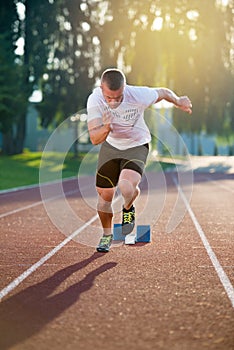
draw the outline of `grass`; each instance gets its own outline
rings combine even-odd
[[[69,153],[66,155],[62,153],[51,152],[49,153],[43,154],[43,158],[41,152],[30,152],[26,151],[20,155],[8,156],[0,155],[0,190],[13,188],[16,187],[37,184],[41,182],[53,181],[61,178],[65,178],[73,176],[77,176],[78,172],[83,175],[95,171],[97,155],[90,153],[86,155],[81,154],[79,159],[74,159],[73,155]],[[81,161],[85,158],[85,166],[81,166],[84,162]]]
[[[16,187],[31,185],[55,180],[75,176],[95,174],[97,158],[97,154],[95,153],[80,154],[79,158],[75,159],[71,153],[66,154],[62,153],[54,152],[43,153],[43,158],[41,152],[32,152],[26,151],[20,155],[8,156],[0,155],[0,190],[10,189]],[[147,170],[154,171],[161,171],[174,165],[166,163],[152,161],[147,164]]]

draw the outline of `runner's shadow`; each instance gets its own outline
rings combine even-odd
[[[57,317],[72,305],[79,300],[80,295],[90,289],[93,285],[95,278],[106,271],[115,267],[118,263],[112,262],[106,263],[88,273],[85,277],[61,292],[54,295],[51,295],[56,288],[69,277],[74,273],[84,268],[93,261],[102,256],[102,254],[95,253],[87,259],[65,268],[57,272],[52,276],[39,283],[29,287],[13,296],[1,302],[0,307],[0,327],[1,331],[0,344],[0,349],[4,350],[8,349],[21,342],[22,342],[41,330],[47,324]]]

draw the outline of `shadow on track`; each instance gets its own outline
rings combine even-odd
[[[87,292],[93,285],[95,278],[99,275],[110,269],[114,268],[118,264],[115,262],[109,262],[102,265],[90,272],[81,280],[70,286],[65,290],[54,295],[51,295],[58,286],[74,273],[84,268],[89,264],[104,255],[95,253],[87,259],[65,268],[57,272],[52,276],[37,284],[33,285],[0,303],[0,325],[1,333],[0,346],[1,350],[6,350],[30,337],[41,330],[42,328],[79,300],[80,294]]]

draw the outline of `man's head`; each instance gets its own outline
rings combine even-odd
[[[101,80],[101,86],[104,84],[111,90],[115,91],[118,90],[125,85],[126,81],[125,74],[124,76],[123,72],[118,69],[114,68],[109,68],[111,69],[107,69],[102,73]]]
[[[111,108],[116,108],[122,102],[123,98],[123,92],[126,81],[125,75],[119,70],[114,68],[110,69],[108,69],[104,71],[101,77],[101,87],[103,95],[106,101]]]

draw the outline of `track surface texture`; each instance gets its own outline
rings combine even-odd
[[[94,246],[83,245],[76,238],[71,239],[59,230],[50,219],[41,200],[39,187],[0,194],[0,222],[1,228],[0,287],[2,299],[0,305],[0,349],[29,350],[45,350],[49,349],[64,350],[197,350],[203,349],[234,350],[234,217],[233,213],[234,201],[234,158],[230,157],[225,159],[204,162],[200,168],[198,158],[194,162],[192,198],[185,205],[185,214],[179,223],[171,233],[166,232],[166,227],[173,208],[178,197],[178,189],[174,180],[176,174],[172,172],[164,174],[166,192],[161,211],[153,205],[151,209],[160,211],[157,219],[151,224],[152,242],[148,244],[122,245],[113,247],[108,254],[97,253]],[[77,183],[74,179],[63,184],[67,202],[85,223],[94,218],[82,231],[100,229],[99,221],[94,219],[96,211],[83,201],[80,193],[77,189]],[[155,173],[155,187],[145,191],[143,180],[141,198],[136,205],[138,216],[145,199],[160,198],[160,181],[158,186]],[[96,193],[92,190],[88,195],[91,201],[96,199]],[[59,207],[59,198],[53,197],[53,205]],[[83,179],[89,184],[92,179]]]

